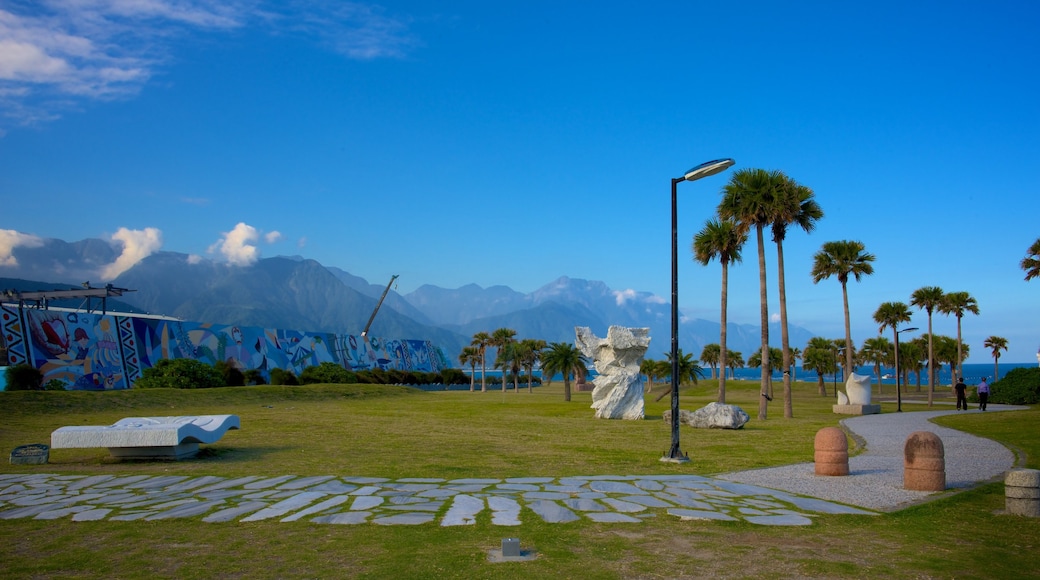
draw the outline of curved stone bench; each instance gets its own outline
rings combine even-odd
[[[107,447],[113,457],[136,459],[181,459],[193,456],[198,452],[200,443],[210,444],[220,439],[228,430],[241,428],[238,415],[204,415],[200,416],[155,417],[139,417],[125,418],[109,426],[71,426],[59,428],[51,433],[51,449]]]

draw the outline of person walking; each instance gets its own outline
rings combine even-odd
[[[963,377],[959,377],[955,386],[956,400],[957,410],[968,410],[966,395],[966,385],[963,380]]]
[[[978,386],[977,391],[979,398],[979,406],[980,410],[985,411],[987,405],[990,389],[985,377],[983,377],[980,382]]]

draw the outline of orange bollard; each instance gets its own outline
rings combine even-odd
[[[942,441],[936,434],[926,431],[919,431],[910,434],[906,441],[904,449],[904,488],[909,490],[924,491],[942,491],[946,489],[944,447]]]
[[[849,475],[848,444],[845,433],[838,427],[827,427],[819,430],[815,437],[814,448],[815,474],[825,476],[844,476]]]

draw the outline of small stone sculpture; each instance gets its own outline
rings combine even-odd
[[[871,405],[871,393],[872,389],[871,382],[871,376],[851,373],[846,383],[846,391],[850,405]]]
[[[593,381],[592,404],[596,418],[637,420],[644,418],[644,394],[643,383],[639,368],[650,341],[649,328],[632,328],[610,325],[606,339],[596,337],[588,327],[576,327],[576,344],[584,356],[592,359],[598,375]]]
[[[112,456],[122,458],[152,458],[181,459],[193,456],[198,452],[198,443],[213,443],[220,439],[228,430],[241,428],[238,415],[199,415],[197,416],[139,417],[124,418],[109,426],[73,426],[61,427],[51,433],[51,448],[58,449],[107,447]]]

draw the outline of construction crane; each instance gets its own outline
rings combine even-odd
[[[399,277],[396,274],[391,277],[390,281],[387,285],[382,294],[361,335],[363,339],[367,337],[368,332],[376,316],[393,283]]]

